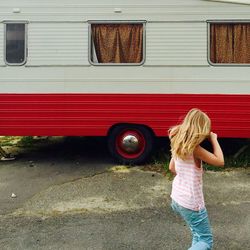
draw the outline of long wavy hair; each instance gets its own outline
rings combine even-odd
[[[189,111],[185,117],[182,123],[169,129],[169,134],[171,145],[171,152],[173,157],[175,157],[185,160],[189,155],[193,154],[194,149],[204,140],[210,135],[211,127],[211,123],[210,119],[207,114],[198,109],[194,108]]]

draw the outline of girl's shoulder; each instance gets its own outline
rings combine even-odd
[[[176,162],[189,163],[193,163],[195,160],[195,158],[193,154],[191,154],[187,156],[183,159],[182,159],[178,157],[174,157],[174,159]]]

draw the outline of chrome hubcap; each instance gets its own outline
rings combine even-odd
[[[126,151],[128,153],[134,153],[138,151],[139,147],[139,141],[137,137],[133,135],[126,135],[122,140],[122,145],[121,145],[124,151]]]

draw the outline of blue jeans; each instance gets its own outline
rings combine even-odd
[[[211,231],[210,225],[206,208],[203,209],[199,211],[195,211],[185,208],[181,206],[173,200],[171,206],[173,210],[183,218],[190,228],[193,237],[192,242],[192,246],[188,249],[191,250],[208,250],[212,249],[213,239],[213,237]]]

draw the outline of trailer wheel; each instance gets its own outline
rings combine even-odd
[[[150,155],[152,151],[153,147],[154,137],[153,133],[150,130],[143,126],[133,125],[127,125],[123,124],[125,125],[120,125],[111,130],[108,139],[108,144],[109,150],[112,156],[117,159],[120,163],[132,165],[136,164],[140,164],[146,161]]]

